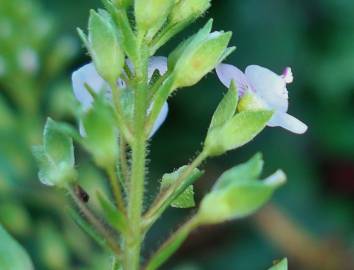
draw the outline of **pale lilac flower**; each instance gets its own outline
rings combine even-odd
[[[304,123],[287,113],[288,107],[288,93],[286,85],[293,81],[293,76],[291,68],[286,68],[282,75],[278,75],[266,68],[256,65],[247,66],[245,73],[234,66],[227,64],[220,64],[216,69],[217,74],[222,83],[227,87],[230,87],[231,81],[234,81],[241,97],[247,92],[254,94],[260,104],[266,109],[274,111],[274,115],[268,123],[268,126],[274,127],[279,126],[294,133],[301,134],[307,131],[307,127]]]
[[[93,63],[90,63],[83,66],[77,70],[72,74],[72,82],[73,86],[74,94],[76,98],[81,104],[84,110],[88,110],[92,106],[93,98],[88,91],[85,86],[86,83],[88,85],[97,93],[102,91],[108,97],[106,98],[111,99],[111,91],[110,87],[103,79],[98,73]],[[161,75],[167,72],[167,58],[163,57],[151,57],[149,61],[148,72],[149,80],[150,80],[155,70],[158,70]],[[166,119],[168,112],[168,106],[167,101],[161,110],[160,114],[155,122],[151,132],[150,137],[156,132]],[[125,84],[123,80],[119,79],[117,83],[121,88],[125,88]],[[133,68],[130,62],[127,59],[127,65],[133,72]],[[80,125],[80,130],[81,134],[84,134],[84,130],[82,129],[82,125]]]

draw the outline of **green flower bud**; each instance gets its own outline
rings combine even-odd
[[[121,8],[125,8],[129,7],[132,3],[132,0],[113,0],[112,2],[116,7]]]
[[[136,22],[138,29],[146,33],[151,32],[147,35],[152,36],[157,33],[165,22],[176,0],[135,0],[135,14]]]
[[[214,69],[216,65],[222,61],[231,51],[227,46],[231,38],[232,34],[231,32],[223,33],[225,32],[216,32],[210,33],[212,21],[209,21],[209,23],[195,35],[180,45],[169,57],[169,68],[174,70],[175,88],[191,86],[198,82],[209,72]]]
[[[262,181],[257,181],[262,169],[263,161],[260,155],[257,155],[249,161],[233,168],[223,174],[218,180],[209,194],[202,200],[200,209],[198,214],[201,223],[209,224],[218,223],[238,218],[242,218],[253,213],[267,202],[271,197],[274,191],[284,183],[286,179],[285,175],[282,171],[278,171],[269,177]]]
[[[102,95],[96,96],[91,108],[82,116],[83,132],[83,146],[92,154],[96,164],[102,168],[106,168],[107,166],[111,166],[115,164],[118,153],[118,131],[116,127],[113,110]]]
[[[77,174],[74,167],[75,163],[74,156],[74,151],[72,139],[61,131],[60,124],[49,118],[45,126],[43,145],[33,147],[33,153],[39,165],[39,178],[42,183],[47,185],[60,187],[64,187],[69,183],[75,181],[77,178]]]
[[[202,15],[211,5],[210,0],[181,0],[176,3],[176,4],[172,10],[169,18],[169,22],[172,24],[176,24],[181,23],[192,21],[196,19]]]
[[[124,64],[125,57],[120,45],[116,29],[112,20],[109,14],[103,11],[99,13],[92,10],[89,19],[89,31],[88,40],[81,30],[79,33],[87,47],[99,74],[108,82],[115,82],[121,74]]]

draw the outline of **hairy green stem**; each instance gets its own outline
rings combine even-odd
[[[123,197],[122,192],[115,168],[115,167],[113,164],[112,166],[108,166],[110,167],[106,169],[110,183],[110,184],[112,188],[114,199],[115,197],[116,204],[119,210],[123,213],[125,213],[125,203]]]
[[[141,224],[143,205],[144,193],[144,189],[146,154],[146,139],[144,131],[147,105],[147,66],[148,58],[143,47],[143,40],[138,38],[140,51],[141,53],[138,59],[134,59],[134,63],[136,75],[136,79],[135,83],[136,87],[134,92],[135,96],[134,117],[134,139],[131,145],[132,155],[131,178],[129,183],[128,196],[128,221],[131,232],[127,234],[125,239],[124,258],[124,262],[125,270],[138,270],[140,266],[140,254],[143,237],[141,230]]]
[[[178,229],[175,233],[172,234],[156,252],[149,261],[144,269],[147,270],[154,270],[159,267],[172,256],[183,243],[191,232],[191,231],[195,229],[199,224],[198,216],[195,216],[192,218]]]
[[[67,189],[75,204],[76,204],[78,208],[88,221],[95,229],[96,231],[104,237],[107,242],[107,244],[119,259],[122,255],[121,249],[120,247],[109,232],[91,211],[86,204],[86,203],[81,200],[75,192],[72,186],[68,186]]]

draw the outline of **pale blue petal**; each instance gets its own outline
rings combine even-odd
[[[238,90],[239,95],[241,96],[248,90],[252,90],[248,82],[246,77],[242,71],[236,67],[232,65],[226,64],[219,64],[216,68],[216,72],[221,82],[228,88],[230,87],[231,81],[234,81]]]
[[[168,104],[169,103],[165,102],[157,119],[154,124],[151,132],[149,138],[150,138],[154,135],[164,122],[166,120],[168,113]]]
[[[268,106],[276,111],[286,112],[288,108],[288,93],[286,87],[286,83],[283,78],[270,70],[260,66],[255,65],[251,65],[246,68],[245,74],[248,81],[257,95],[265,102]]]
[[[268,123],[268,126],[273,127],[279,126],[292,132],[297,134],[301,134],[305,133],[308,128],[307,125],[302,122],[296,118],[286,113],[279,112],[275,112],[272,118]]]
[[[160,75],[164,75],[167,71],[168,69],[167,62],[167,58],[162,56],[154,56],[156,57],[152,57],[149,59],[148,70],[148,76],[149,80],[150,80],[155,70],[158,70],[160,74]]]
[[[109,92],[110,90],[108,85],[97,72],[93,63],[89,63],[80,68],[72,74],[72,81],[74,94],[77,99],[82,105],[85,110],[86,110],[90,107],[93,100],[92,96],[90,95],[85,86],[85,84],[89,85],[96,93],[103,90]]]

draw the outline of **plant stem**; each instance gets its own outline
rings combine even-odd
[[[125,213],[125,205],[120,185],[114,165],[112,165],[106,170],[108,175],[111,187],[112,187],[113,195],[115,199],[118,209],[123,213]]]
[[[174,233],[166,241],[157,251],[152,257],[146,265],[145,270],[154,270],[161,266],[169,257],[173,255],[173,254],[182,244],[186,239],[192,230],[194,230],[199,224],[198,216],[195,216],[192,218],[182,226]]]
[[[97,232],[103,236],[107,242],[108,245],[116,255],[117,257],[121,257],[122,253],[120,248],[118,244],[114,239],[112,236],[106,229],[83,201],[78,197],[73,189],[70,185],[67,189],[70,195],[77,206],[81,212],[86,218],[91,225],[97,230]]]
[[[135,97],[134,116],[134,138],[131,144],[132,154],[131,178],[129,183],[128,196],[128,221],[131,232],[127,234],[125,239],[124,256],[124,262],[125,270],[138,270],[140,266],[140,254],[143,237],[141,230],[141,224],[143,204],[144,194],[145,165],[146,145],[146,139],[144,129],[146,116],[147,80],[147,63],[148,58],[143,47],[143,40],[138,38],[138,47],[141,53],[138,59],[135,59],[134,63],[136,74],[136,87],[134,93]]]

